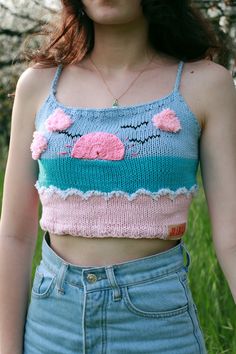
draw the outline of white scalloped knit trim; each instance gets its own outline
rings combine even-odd
[[[168,195],[170,199],[174,199],[178,196],[182,194],[188,197],[191,197],[197,193],[199,189],[198,185],[193,185],[189,190],[185,187],[180,188],[175,191],[165,188],[161,189],[156,192],[152,192],[148,190],[142,188],[131,194],[123,191],[113,191],[108,193],[106,192],[102,192],[94,190],[83,192],[77,189],[73,188],[69,188],[65,190],[62,190],[52,185],[48,187],[40,187],[38,181],[34,184],[40,194],[45,192],[49,197],[55,193],[59,195],[62,199],[66,199],[69,195],[79,195],[83,199],[87,199],[92,196],[102,196],[105,200],[109,200],[113,196],[125,196],[130,201],[134,200],[138,195],[143,194],[151,196],[155,200],[161,196]]]

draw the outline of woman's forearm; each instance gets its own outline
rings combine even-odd
[[[235,303],[236,305],[236,253],[236,242],[234,246],[232,244],[227,247],[215,247],[216,253],[222,270],[225,276]]]
[[[33,252],[34,252],[33,245],[13,237],[5,237],[0,234],[0,354],[22,354],[23,350],[23,340],[25,319],[29,301],[29,291],[31,283],[31,275]]]

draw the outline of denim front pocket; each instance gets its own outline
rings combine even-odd
[[[51,271],[47,269],[42,260],[41,260],[40,264],[36,267],[34,279],[31,292],[32,297],[39,298],[45,298],[49,297],[55,286],[56,282],[56,274]]]
[[[145,317],[165,318],[182,314],[187,312],[189,306],[184,285],[183,287],[182,281],[186,281],[187,275],[185,270],[181,269],[180,271],[174,272],[154,278],[132,285],[125,286],[123,290],[124,296],[124,302],[129,311],[137,315]]]

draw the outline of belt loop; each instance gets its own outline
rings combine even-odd
[[[185,250],[187,259],[187,263],[184,267],[187,272],[188,272],[190,264],[191,264],[191,257],[189,252],[183,240],[184,239],[181,239],[181,243],[180,244],[182,248],[183,249]]]
[[[66,263],[62,263],[57,276],[57,280],[56,287],[57,285],[58,295],[59,293],[63,295],[65,294],[65,292],[63,286],[64,281],[67,269],[68,269],[68,264]]]
[[[116,301],[120,301],[121,299],[121,292],[116,280],[113,267],[112,265],[110,266],[105,266],[105,269],[108,280],[113,290],[113,300]]]

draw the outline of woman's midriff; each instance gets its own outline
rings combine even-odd
[[[101,266],[118,263],[151,255],[165,251],[173,247],[178,244],[181,240],[166,240],[155,238],[156,239],[141,238],[139,239],[112,237],[101,238],[73,236],[69,235],[60,235],[49,233],[50,237],[50,246],[54,251],[58,255],[67,262],[80,266]]]

